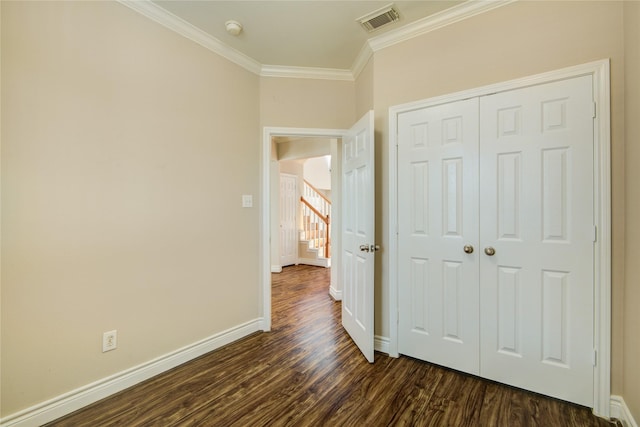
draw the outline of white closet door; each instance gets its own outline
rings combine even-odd
[[[497,381],[588,406],[593,404],[593,252],[594,232],[593,209],[593,105],[591,76],[577,78],[481,97],[480,231],[481,313],[481,375]],[[484,248],[494,248],[493,257],[484,253]]]
[[[398,141],[399,289],[399,337],[398,344],[400,353],[470,373],[479,374],[478,226],[478,98],[431,107],[401,114],[398,119]],[[464,245],[474,248],[474,252],[465,254]]]
[[[297,244],[298,246],[298,232],[296,211],[297,211],[299,201],[297,195],[297,177],[294,175],[284,174],[280,174],[280,266],[286,266],[296,264],[298,259]]]

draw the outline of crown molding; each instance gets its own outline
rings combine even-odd
[[[365,43],[354,61],[351,70],[352,75],[354,80],[357,79],[360,74],[367,64],[370,59],[373,55],[373,51],[370,46],[369,43]]]
[[[263,77],[276,77],[297,78],[316,79],[335,80],[354,81],[354,74],[349,70],[325,68],[301,67],[289,66],[267,65],[263,65],[259,74]]]
[[[512,3],[518,0],[469,0],[458,5],[409,24],[405,26],[381,35],[369,39],[368,43],[372,51],[375,52],[393,45],[466,19]]]
[[[325,68],[302,67],[271,65],[264,65],[250,57],[234,49],[212,36],[180,18],[149,0],[117,0],[120,4],[124,5],[157,23],[177,33],[255,74],[265,77],[298,78],[354,81],[359,75],[375,52],[390,46],[455,23],[476,15],[513,3],[518,0],[469,0],[463,3],[400,28],[370,39],[363,45],[350,70]]]
[[[157,5],[149,0],[116,0],[120,3],[161,25],[195,42],[255,74],[260,74],[262,66],[259,62],[225,44],[219,40]]]

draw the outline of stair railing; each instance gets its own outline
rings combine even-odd
[[[330,258],[330,223],[331,201],[305,180],[303,188],[303,194],[301,198],[303,218],[303,232],[305,240],[310,241],[312,247],[318,249],[322,253],[325,258]]]
[[[303,191],[302,196],[324,216],[331,216],[331,201],[321,192],[311,184],[308,181],[304,180]]]

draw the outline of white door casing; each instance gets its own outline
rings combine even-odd
[[[401,166],[398,171],[399,235],[398,271],[400,312],[398,345],[401,353],[473,374],[479,374],[478,277],[478,258],[476,252],[466,253],[464,249],[478,251],[478,98],[473,98],[403,113],[398,116],[398,161]]]
[[[294,175],[280,173],[280,201],[279,205],[280,221],[280,242],[279,246],[280,250],[280,265],[285,266],[297,263],[298,254],[297,250],[298,244],[297,215],[296,215],[298,204],[297,177]]]
[[[594,317],[594,294],[607,298],[606,288],[594,286],[594,271],[609,265],[601,256],[603,242],[610,251],[609,241],[596,242],[595,224],[609,212],[598,204],[594,186],[604,180],[594,172],[594,150],[602,154],[602,146],[594,146],[594,127],[593,77],[590,73],[566,80],[494,94],[480,92],[480,206],[471,207],[477,216],[480,208],[480,245],[473,253],[480,276],[480,374],[485,377],[596,408],[595,412],[607,416],[609,408],[602,408],[608,388],[602,381],[602,371],[594,373],[594,348],[609,343],[600,333],[603,321],[608,321],[607,305],[599,304],[600,314]],[[429,144],[448,134],[428,119],[435,120],[445,107],[434,101],[427,109],[411,108],[396,112],[398,145],[397,160],[398,251],[397,268],[399,316],[398,349],[400,353],[423,352],[428,357],[415,356],[469,372],[473,371],[459,367],[459,354],[452,350],[447,356],[447,328],[439,328],[443,344],[434,349],[420,346],[429,344],[428,333],[414,326],[434,327],[440,319],[443,324],[453,318],[445,313],[453,300],[440,291],[451,284],[445,273],[452,268],[462,272],[465,265],[449,253],[444,242],[437,246],[443,249],[441,258],[428,251],[428,241],[447,238],[447,221],[436,216],[450,210],[452,192],[449,183],[456,174],[444,172],[463,157],[436,150],[422,157],[428,150],[419,147],[423,135],[431,136]],[[442,314],[434,304],[433,315],[415,309],[430,306],[428,297],[423,305],[418,299],[426,295],[445,308]],[[449,102],[457,106],[463,118],[465,101]],[[457,200],[470,207],[463,191]],[[422,233],[416,225],[416,217],[422,215]],[[443,264],[434,270],[430,265],[434,258]],[[608,346],[605,352],[604,368],[608,370]],[[492,257],[484,253],[485,248],[496,250]],[[436,286],[427,279],[440,276]],[[412,246],[423,249],[422,257]],[[602,229],[608,229],[607,223],[600,222]]]
[[[347,133],[347,129],[294,128],[285,127],[263,127],[261,162],[261,174],[260,225],[260,268],[261,274],[260,278],[261,292],[259,298],[261,309],[259,330],[266,331],[271,331],[271,280],[272,242],[276,242],[279,238],[279,227],[277,221],[272,229],[272,215],[278,215],[272,211],[272,204],[279,204],[279,199],[273,200],[272,195],[277,193],[271,187],[279,185],[279,169],[273,166],[277,161],[273,139],[278,136],[295,137],[343,138]],[[339,220],[340,212],[338,208],[333,213],[335,218]],[[341,283],[337,283],[336,288],[341,289]],[[279,260],[279,254],[273,256]]]
[[[374,146],[373,111],[369,111],[357,122],[343,139],[342,148],[342,260],[343,295],[342,304],[342,324],[368,361],[374,362],[374,276],[375,254],[374,199]]]
[[[593,144],[593,115],[592,75],[575,78],[481,97],[480,135],[482,159],[480,166],[480,216],[481,220],[480,241],[483,248],[494,248],[495,254],[491,257],[480,250],[481,372],[484,377],[590,407],[593,403],[593,259],[594,255]]]

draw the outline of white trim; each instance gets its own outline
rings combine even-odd
[[[387,238],[388,244],[387,252],[389,261],[389,292],[388,296],[389,300],[389,354],[390,357],[399,357],[398,344],[398,333],[399,314],[397,285],[398,265],[398,203],[397,178],[398,178],[397,159],[398,142],[397,141],[397,115],[404,110],[399,106],[389,108],[389,173],[388,178],[389,182],[388,186],[389,192],[388,196],[389,200],[389,213],[388,234]]]
[[[374,350],[380,352],[384,353],[389,354],[389,347],[390,341],[388,337],[386,337],[375,335],[374,338]]]
[[[460,4],[432,15],[426,17],[397,29],[369,39],[368,43],[372,51],[375,52],[385,48],[441,28],[488,11],[510,4],[517,0],[469,0]]]
[[[325,68],[300,67],[290,66],[267,65],[263,65],[260,72],[260,76],[265,77],[303,78],[308,79],[342,80],[347,81],[354,81],[354,76],[350,70]]]
[[[395,106],[389,108],[389,236],[389,274],[390,356],[397,356],[398,328],[397,324],[398,308],[398,263],[397,254],[398,242],[397,231],[398,227],[397,176],[397,116],[402,113],[431,106],[554,81],[586,75],[593,75],[594,100],[599,108],[594,123],[594,136],[595,208],[595,220],[598,231],[598,238],[595,244],[595,267],[594,346],[598,355],[598,362],[594,370],[594,393],[593,412],[600,417],[609,418],[610,410],[610,369],[611,285],[611,224],[610,121],[609,60],[602,60],[491,85]]]
[[[317,258],[298,258],[297,265],[306,265],[322,267],[328,268],[331,267],[331,259],[329,258],[319,257]]]
[[[229,46],[216,38],[149,0],[116,0],[120,3],[161,25],[177,33],[255,74],[265,77],[280,77],[355,81],[374,52],[468,18],[511,3],[517,0],[471,0],[409,24],[396,30],[371,38],[363,46],[353,63],[351,70],[343,69],[286,66],[274,65],[264,65],[245,54]]]
[[[353,73],[349,70],[307,67],[302,67],[271,65],[263,65],[254,59],[231,47],[209,34],[158,5],[149,0],[116,0],[120,3],[161,25],[175,32],[217,54],[255,74],[265,77],[280,77],[354,81]]]
[[[347,134],[348,130],[340,129],[302,128],[278,127],[264,127],[261,158],[261,163],[260,161],[262,182],[260,213],[262,220],[260,227],[260,243],[261,253],[260,268],[261,274],[260,285],[261,291],[259,304],[262,308],[263,330],[268,332],[271,328],[271,281],[270,264],[271,266],[270,253],[270,179],[271,145],[272,138],[276,136],[342,138]]]
[[[329,293],[332,298],[336,301],[341,301],[342,299],[342,292],[341,290],[337,290],[332,284],[329,289]]]
[[[240,66],[255,74],[259,74],[261,70],[261,64],[252,58],[234,49],[207,33],[161,7],[149,0],[117,0],[117,1],[157,23],[173,31]]]
[[[610,406],[611,392],[610,388],[611,366],[611,219],[611,177],[610,78],[610,68],[609,59],[584,65],[591,65],[594,84],[594,100],[597,106],[594,133],[595,142],[594,153],[595,182],[596,192],[595,220],[598,232],[597,240],[595,244],[595,284],[594,327],[595,331],[594,346],[597,350],[598,364],[594,373],[594,414],[607,418],[610,416]]]
[[[61,417],[127,388],[146,380],[214,350],[261,330],[262,319],[255,319],[204,339],[134,367],[102,379],[26,409],[6,417],[0,420],[0,426],[4,427],[15,426],[26,427],[41,425]]]
[[[351,72],[353,77],[353,80],[357,79],[373,55],[373,51],[370,46],[369,43],[365,43],[358,54],[353,63],[351,68]]]
[[[638,425],[626,404],[622,396],[612,395],[610,401],[610,417],[615,418],[621,421],[624,427],[638,427]]]
[[[271,273],[281,273],[282,271],[282,266],[278,265],[271,265]]]

